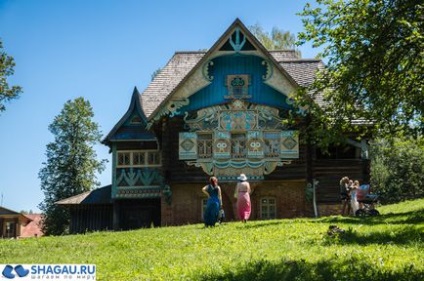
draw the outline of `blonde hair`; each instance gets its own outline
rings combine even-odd
[[[349,183],[349,178],[346,176],[342,177],[342,179],[340,181],[340,183]]]

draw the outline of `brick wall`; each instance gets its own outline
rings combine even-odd
[[[328,204],[322,203],[320,205],[319,203],[317,207],[318,211],[318,215],[320,216],[341,215],[342,205],[341,203],[335,203],[337,204],[331,203],[326,203]]]
[[[260,199],[266,197],[271,197],[276,199],[277,218],[312,217],[313,213],[312,203],[305,200],[305,181],[287,180],[288,181],[260,182],[250,182],[251,186],[254,191],[251,196],[252,204],[252,212],[250,220],[260,219]],[[172,195],[172,201],[170,205],[162,199],[162,208],[161,212],[162,216],[162,225],[182,225],[192,223],[199,223],[203,222],[202,215],[202,200],[207,198],[201,190],[204,185],[194,184],[186,183],[188,184],[177,184],[171,185]],[[226,221],[231,221],[238,220],[236,209],[236,199],[233,197],[236,184],[234,181],[230,183],[219,183],[222,191],[224,209],[226,216]]]

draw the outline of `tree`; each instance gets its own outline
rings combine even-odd
[[[326,136],[348,129],[354,120],[374,125],[365,128],[383,135],[401,132],[412,136],[424,132],[424,23],[424,6],[422,1],[405,0],[316,0],[317,8],[307,4],[300,14],[306,30],[298,35],[300,44],[311,41],[313,46],[323,48],[322,56],[328,60],[326,69],[319,74],[315,82],[308,91],[309,95],[299,94],[295,99],[298,105],[311,106],[310,113],[313,117],[324,122],[325,126],[312,127],[327,130]],[[326,107],[313,107],[312,102],[317,95],[323,95]]]
[[[381,195],[381,201],[385,203],[395,203],[403,200],[410,199],[420,198],[424,197],[424,188],[422,184],[424,180],[424,140],[421,136],[415,139],[406,137],[396,137],[390,142],[384,139],[376,139],[371,144],[371,185],[374,191]]]
[[[43,230],[46,235],[59,235],[65,233],[68,225],[70,216],[68,210],[54,204],[59,200],[67,198],[90,190],[94,187],[100,185],[96,180],[96,172],[102,173],[106,160],[96,161],[96,153],[92,146],[100,141],[101,135],[97,124],[91,120],[94,114],[89,102],[80,97],[72,101],[67,101],[59,115],[55,117],[53,122],[49,126],[49,130],[54,136],[54,141],[48,144],[46,153],[47,159],[39,173],[39,177],[41,180],[41,188],[44,193],[45,199],[39,206],[45,215],[43,221]]]
[[[287,31],[284,31],[276,27],[272,28],[271,34],[263,30],[263,29],[258,23],[254,25],[247,28],[250,30],[250,31],[261,43],[267,50],[273,50],[292,49],[296,49],[296,39],[295,35]]]
[[[3,45],[0,39],[0,113],[6,109],[5,104],[7,102],[18,97],[22,90],[21,86],[10,86],[6,78],[14,74],[14,69],[15,63],[13,57],[7,55],[3,49]]]

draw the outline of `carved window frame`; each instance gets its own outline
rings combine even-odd
[[[162,167],[161,160],[161,154],[159,150],[123,150],[121,151],[117,151],[117,158],[116,167],[119,168],[142,167]]]
[[[213,136],[213,132],[198,132],[197,135],[197,155],[198,159],[208,159],[213,158],[213,144],[214,140]]]

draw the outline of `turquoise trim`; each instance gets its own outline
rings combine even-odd
[[[236,28],[234,32],[230,37],[229,42],[230,44],[233,48],[235,52],[240,52],[245,44],[246,42],[246,36],[241,32],[240,28]],[[233,41],[233,37],[235,34],[235,41]]]
[[[111,194],[112,198],[116,198],[117,190],[116,172],[117,158],[117,153],[116,144],[112,144],[112,183]]]
[[[122,187],[143,186],[160,186],[164,181],[162,175],[161,177],[161,172],[160,168],[134,167],[128,168],[117,168],[116,170],[118,174],[116,180],[117,186],[118,188]]]
[[[281,109],[293,109],[292,105],[287,103],[287,94],[278,91],[264,83],[265,79],[269,79],[273,74],[269,62],[258,56],[252,55],[227,55],[215,58],[204,67],[204,75],[212,79],[209,85],[190,96],[190,102],[186,105],[180,108],[181,114],[203,108],[221,104],[228,102],[229,91],[226,80],[228,75],[248,75],[250,78],[250,83],[246,95],[242,98],[252,103],[267,105]],[[205,75],[205,68],[207,68],[207,72]]]

